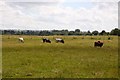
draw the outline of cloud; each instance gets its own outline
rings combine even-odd
[[[81,7],[81,6],[77,8],[74,7],[76,3],[77,0],[74,3],[70,2],[69,1],[70,6],[69,6],[64,3],[69,3],[65,1],[67,0],[61,0],[63,1],[57,0],[49,0],[51,1],[45,0],[39,0],[39,2],[4,2],[0,2],[0,14],[2,17],[2,23],[0,23],[0,28],[3,29],[38,29],[49,29],[66,29],[73,30],[78,28],[85,31],[89,30],[93,31],[94,30],[100,30],[98,31],[105,30],[109,31],[112,29],[116,27],[118,27],[118,11],[117,2],[88,2],[92,4],[92,6],[91,8],[87,8],[88,6]],[[82,4],[82,2],[80,2],[76,4]],[[43,1],[45,2],[42,2]]]
[[[11,2],[47,2],[60,3],[66,1],[64,0],[2,0],[0,1]]]
[[[119,2],[119,0],[91,0],[91,2]]]

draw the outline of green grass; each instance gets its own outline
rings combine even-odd
[[[3,39],[2,48],[2,57],[3,65],[2,63],[3,70],[2,74],[3,78],[44,78],[42,77],[47,78],[117,78],[118,76],[118,37],[116,36],[111,36],[112,38],[112,40],[107,40],[108,36],[94,36],[92,40],[90,36],[85,36],[83,40],[82,37],[83,36],[45,36],[48,38],[52,40],[52,42],[51,44],[47,43],[42,43],[41,36],[21,36],[25,38],[25,43],[22,43],[18,42],[18,37],[20,36],[15,36],[5,35],[1,38]],[[100,40],[99,39],[104,42],[104,46],[101,48],[95,48],[94,45],[94,41]],[[65,44],[57,43],[56,44],[54,38],[56,37],[60,37],[64,39],[65,40]],[[32,74],[30,75],[28,77],[28,74]]]
[[[0,34],[0,79],[2,79],[2,36]]]

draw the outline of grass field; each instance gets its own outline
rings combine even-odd
[[[2,79],[2,35],[0,35],[0,79]]]
[[[42,43],[41,36],[21,36],[25,39],[25,43],[22,43],[18,42],[18,40],[19,36],[13,35],[3,35],[2,38],[2,63],[3,61],[2,68],[2,77],[5,78],[117,78],[118,76],[118,37],[116,36],[111,36],[112,40],[108,40],[108,36],[93,36],[91,40],[91,36],[85,36],[83,40],[83,36],[45,36],[53,41],[52,42],[51,44],[47,43]],[[100,40],[104,42],[104,46],[101,48],[95,48],[94,46],[94,42]],[[54,37],[60,37],[64,39],[65,40],[65,44],[59,43],[55,43]]]

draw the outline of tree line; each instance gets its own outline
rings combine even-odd
[[[73,31],[68,31],[67,29],[65,30],[0,30],[0,33],[3,35],[37,35],[42,36],[57,35],[116,35],[120,36],[120,29],[116,28],[114,29],[113,29],[109,32],[105,32],[107,31],[103,30],[100,32],[96,30],[91,32],[92,31],[80,31],[80,29],[76,29]]]

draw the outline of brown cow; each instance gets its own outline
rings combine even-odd
[[[94,47],[102,47],[103,46],[103,42],[97,41],[99,42],[95,42],[94,45]]]

